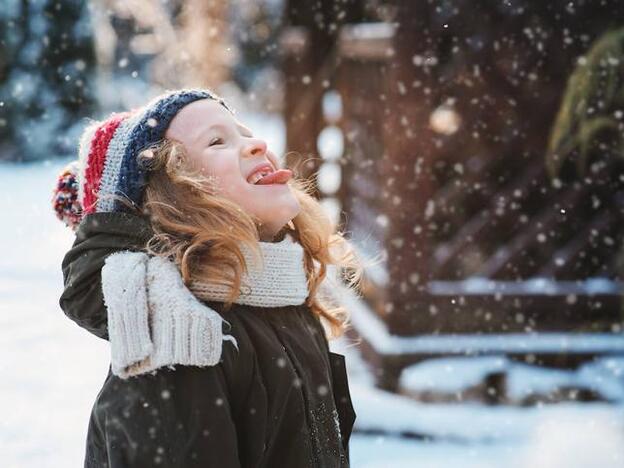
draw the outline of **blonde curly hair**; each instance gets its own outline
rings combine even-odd
[[[178,265],[185,284],[189,286],[195,281],[208,281],[228,286],[231,291],[224,308],[228,310],[240,293],[243,272],[247,272],[247,266],[240,248],[241,244],[247,245],[260,259],[259,230],[260,221],[245,211],[237,204],[219,194],[213,179],[201,173],[192,166],[181,142],[171,139],[166,139],[141,152],[138,159],[149,168],[141,214],[149,216],[154,234],[145,247],[148,253],[168,257]],[[319,287],[326,277],[329,265],[334,265],[346,281],[345,286],[352,290],[359,289],[364,267],[350,243],[331,221],[320,204],[312,195],[313,186],[310,180],[299,178],[294,169],[295,174],[288,183],[301,207],[299,214],[283,228],[276,237],[289,232],[304,249],[304,264],[310,292],[306,304],[329,330],[328,338],[333,339],[343,335],[349,326],[349,313],[345,308],[327,301],[319,292]]]

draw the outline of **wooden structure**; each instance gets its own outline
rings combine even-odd
[[[318,195],[337,199],[343,225],[363,251],[380,249],[387,253],[385,267],[370,272],[365,298],[375,316],[373,321],[353,320],[368,358],[380,371],[379,385],[392,389],[403,366],[433,355],[485,353],[504,353],[542,364],[569,366],[596,354],[624,352],[622,293],[622,270],[616,254],[624,244],[624,163],[607,149],[596,156],[590,177],[578,178],[566,167],[559,178],[549,178],[544,165],[545,147],[568,77],[593,40],[615,24],[613,12],[622,9],[613,0],[599,6],[570,6],[569,2],[548,2],[523,8],[512,4],[496,7],[485,1],[461,2],[454,6],[435,6],[425,1],[404,1],[373,15],[354,5],[350,15],[335,16],[329,5],[325,9],[325,24],[334,28],[319,28],[314,15],[291,15],[282,45],[285,51],[287,148],[306,156],[321,153],[317,144],[326,127],[340,127],[345,147],[338,162],[316,158],[308,169],[312,175],[324,164],[338,164],[342,180],[337,192]],[[339,116],[323,114],[322,103],[327,92],[339,93],[342,111]],[[381,325],[386,346],[368,328]]]

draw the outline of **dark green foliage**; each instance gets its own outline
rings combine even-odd
[[[546,162],[551,177],[556,177],[567,157],[575,156],[578,173],[584,176],[590,152],[602,142],[610,141],[616,154],[624,157],[624,142],[622,135],[624,112],[624,28],[608,31],[596,41],[585,57],[581,58],[574,72],[570,77],[550,138]]]

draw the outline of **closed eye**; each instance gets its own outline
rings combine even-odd
[[[215,137],[209,144],[209,146],[214,146],[212,145],[223,143],[223,140],[219,137]]]

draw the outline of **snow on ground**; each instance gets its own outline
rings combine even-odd
[[[412,394],[435,391],[450,394],[458,393],[483,382],[488,374],[504,372],[507,395],[511,401],[517,402],[534,395],[545,395],[563,387],[592,390],[603,399],[611,401],[624,402],[624,357],[620,356],[601,357],[591,362],[583,364],[576,370],[550,369],[514,361],[504,356],[493,356],[463,357],[448,357],[427,360],[404,369],[401,375],[399,386]]]
[[[82,467],[85,436],[91,407],[106,376],[109,362],[108,343],[89,334],[65,317],[57,302],[62,286],[61,259],[73,241],[73,233],[55,218],[49,200],[56,175],[69,160],[56,160],[26,165],[0,163],[0,208],[4,219],[0,240],[0,351],[4,357],[0,364],[3,378],[0,382],[0,453],[2,468]],[[353,403],[357,416],[351,447],[352,466],[358,468],[456,467],[559,468],[624,467],[624,406],[600,403],[547,405],[532,408],[486,407],[475,404],[423,404],[372,388],[373,378],[353,345],[342,340],[331,343],[332,349],[346,355]],[[262,118],[250,125],[255,132],[262,129]],[[272,121],[270,132],[279,133],[279,122]],[[402,432],[411,437],[399,437]]]
[[[528,407],[488,406],[476,403],[419,403],[405,397],[382,391],[371,386],[372,376],[354,347],[342,339],[331,344],[332,350],[345,354],[353,403],[357,416],[351,446],[353,466],[359,468],[448,467],[565,468],[624,467],[624,406],[604,403],[563,403]],[[450,376],[450,380],[464,381],[465,376],[456,377]]]

